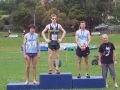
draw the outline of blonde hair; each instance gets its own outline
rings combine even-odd
[[[52,14],[51,17],[52,18],[53,17],[57,17],[56,14]]]

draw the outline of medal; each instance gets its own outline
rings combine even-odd
[[[56,27],[54,27],[53,29],[54,31],[54,35],[56,31]]]
[[[81,30],[81,34],[82,40],[84,37],[84,31],[82,32]]]
[[[33,35],[31,33],[30,37],[31,43],[31,47],[33,44]]]
[[[31,47],[33,44],[33,42],[31,42]]]
[[[54,26],[52,23],[52,25],[54,31],[54,35],[56,31],[56,23]]]

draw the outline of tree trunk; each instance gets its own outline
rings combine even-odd
[[[20,30],[21,28],[23,32],[25,29],[23,23],[19,26],[20,28]]]

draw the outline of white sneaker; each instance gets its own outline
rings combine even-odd
[[[106,84],[106,88],[108,88],[108,84]]]
[[[114,87],[118,87],[118,85],[116,84],[114,84]]]

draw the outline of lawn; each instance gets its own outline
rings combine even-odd
[[[20,50],[20,46],[21,46],[23,42],[23,37],[22,39],[21,35],[20,33],[18,38],[8,38],[0,37],[0,90],[6,90],[6,85],[10,82],[25,82],[25,61],[23,58],[23,54]],[[71,72],[73,76],[77,76],[78,75],[77,68],[77,58],[75,54],[75,51],[68,51],[66,55],[66,51],[61,51],[60,54],[60,59],[62,62],[62,67],[60,67],[60,71],[63,72]],[[120,66],[119,59],[120,61],[120,44],[118,38],[120,38],[120,35],[118,34],[112,34],[110,35],[109,36],[109,40],[114,43],[116,47],[116,51],[118,63],[115,67],[117,78],[118,85],[120,86],[120,74],[119,70]],[[37,82],[39,79],[39,74],[44,72],[48,72],[49,68],[48,67],[48,55],[47,51],[42,51],[41,53],[41,57],[42,58],[38,59],[37,68]],[[89,56],[89,62],[90,68],[89,72],[91,76],[100,76],[101,74],[101,68],[97,65],[98,66],[91,65],[91,61],[94,59],[94,55],[98,55],[98,50],[91,50],[91,52]],[[91,36],[91,45],[98,45],[98,46],[102,43],[101,36]],[[111,80],[109,73],[108,76],[108,80],[109,88],[107,89],[106,88],[102,89],[90,89],[92,90],[120,90],[120,88],[117,88],[117,89],[113,87],[113,83],[112,78]],[[70,42],[74,43],[75,41],[75,39],[73,35],[66,35],[68,36],[64,38],[63,42]],[[83,59],[82,64],[82,76],[85,76],[85,64]],[[30,76],[30,82],[32,82],[32,67],[31,65]],[[39,39],[40,42],[44,42],[43,38],[41,36]],[[53,72],[55,70],[54,66],[53,68]],[[53,59],[54,61],[54,57],[53,55]],[[67,56],[67,60],[66,58]]]

